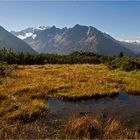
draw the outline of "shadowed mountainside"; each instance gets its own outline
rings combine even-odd
[[[10,33],[1,26],[0,27],[0,49],[4,48],[14,50],[12,51],[21,52],[32,53],[36,53],[36,51],[32,49],[29,45],[20,39],[16,37]]]

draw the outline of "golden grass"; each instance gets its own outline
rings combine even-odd
[[[73,100],[75,99],[96,97],[107,96],[105,95],[111,96],[115,95],[119,93],[120,87],[124,89],[127,92],[131,94],[139,94],[140,92],[140,72],[138,71],[127,72],[119,70],[110,70],[104,65],[95,65],[85,64],[79,65],[81,64],[68,65],[64,64],[66,65],[47,65],[39,66],[41,65],[22,66],[18,66],[19,69],[16,71],[15,76],[8,77],[0,79],[1,83],[0,88],[0,93],[5,94],[3,95],[13,96],[18,99],[19,97],[24,96],[34,96],[35,93],[39,98],[39,96],[47,98],[47,96],[51,97],[55,97],[64,99],[68,99],[68,98]]]
[[[13,135],[16,135],[16,131],[18,131],[18,123],[21,128],[21,124],[23,124],[23,129],[27,130],[24,126],[28,126],[28,122],[32,124],[31,130],[33,128],[36,122],[42,115],[47,113],[48,108],[45,100],[49,97],[54,97],[63,99],[68,100],[76,100],[85,99],[93,97],[116,96],[119,92],[120,88],[123,88],[127,93],[134,94],[140,94],[140,71],[125,72],[120,70],[110,70],[104,65],[77,64],[71,65],[52,65],[31,65],[21,66],[19,65],[13,75],[5,77],[0,77],[0,138],[13,138]],[[120,124],[115,121],[108,121],[106,127],[102,128],[102,124],[97,119],[89,118],[80,118],[70,121],[67,125],[72,129],[66,131],[71,135],[71,134],[76,131],[75,136],[77,138],[86,138],[95,137],[99,135],[101,129],[107,133],[104,133],[105,138],[113,138],[114,133],[118,134],[118,127],[120,130]],[[39,128],[34,128],[38,134],[38,138],[45,138],[45,136],[41,137],[41,133],[46,134],[45,129],[40,126]],[[70,139],[70,136],[65,137]],[[91,130],[95,132],[90,133]],[[23,138],[24,134],[20,137]],[[131,134],[129,138],[132,138]],[[126,134],[127,129],[124,133]],[[29,138],[28,136],[24,138]]]
[[[74,116],[69,118],[68,119],[68,120],[63,121],[55,120],[57,121],[52,120],[52,122],[47,122],[38,120],[38,121],[22,124],[24,123],[18,124],[3,124],[2,130],[1,128],[0,130],[0,139],[138,139],[140,138],[140,134],[137,130],[133,129],[129,129],[121,125],[119,121],[115,119],[103,120],[100,118],[85,116],[77,117],[79,116]],[[52,124],[47,124],[50,123]]]
[[[76,117],[78,118],[74,117],[76,118],[72,117],[72,118],[68,120],[68,124],[67,122],[65,126],[64,132],[61,133],[65,134],[65,138],[68,139],[87,139],[94,138],[98,136],[99,138],[100,133],[99,131],[101,128],[102,127],[100,121],[99,123],[98,119],[85,116],[83,117],[78,117],[80,118]]]
[[[61,130],[62,136],[60,134],[60,138],[69,139],[139,139],[139,135],[137,131],[136,130],[128,129],[122,126],[119,121],[115,119],[111,119],[104,121],[102,119],[93,117],[85,116],[81,116],[83,117],[74,117],[70,118],[66,124],[65,123],[64,128],[65,129]]]
[[[38,100],[38,104],[44,106],[42,109],[45,108],[45,102],[43,101],[49,97],[53,97],[60,98],[67,100],[72,100],[85,99],[93,97],[115,96],[119,93],[120,87],[124,89],[127,93],[134,94],[140,94],[140,71],[127,72],[119,70],[109,70],[106,66],[101,64],[99,65],[82,64],[82,65],[78,64],[70,65],[52,65],[44,65],[40,66],[40,65],[21,66],[19,65],[17,70],[16,70],[14,75],[6,77],[1,77],[0,80],[1,81],[0,88],[0,116],[8,116],[6,118],[13,118],[9,116],[17,116],[21,113],[18,112],[24,112],[27,108],[32,108],[34,100]],[[30,116],[29,113],[25,114]],[[30,111],[34,111],[32,110],[30,109]],[[8,114],[10,111],[10,115]]]
[[[43,123],[40,122],[40,121],[36,121],[34,122],[26,123],[22,124],[24,123],[17,124],[19,123],[10,124],[6,123],[0,124],[3,125],[0,130],[0,139],[43,139],[47,138],[48,131],[47,126]]]
[[[18,120],[22,122],[26,122],[24,123],[29,122],[36,121],[36,119],[40,117],[43,113],[47,111],[47,110],[46,106],[44,102],[40,100],[32,100],[32,102],[30,104],[26,105],[24,105],[20,106],[20,109],[18,109],[11,113],[12,112],[10,112],[6,114],[8,116],[5,116],[8,120],[16,122]],[[17,108],[19,107],[15,106],[14,105],[14,109],[15,107]]]

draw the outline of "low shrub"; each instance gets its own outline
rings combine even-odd
[[[117,68],[127,71],[139,70],[140,68],[140,62],[137,58],[127,57],[118,57],[114,59],[113,60],[108,62],[108,67],[111,69],[117,69]]]
[[[16,67],[16,65],[8,65],[8,63],[6,62],[0,61],[0,76],[7,76],[11,74]]]

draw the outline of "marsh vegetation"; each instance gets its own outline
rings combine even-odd
[[[133,59],[130,57],[121,57],[117,58],[101,57],[97,55],[96,64],[93,60],[93,57],[89,52],[88,59],[81,54],[73,54],[73,61],[79,60],[77,64],[64,64],[22,65],[9,65],[7,59],[3,56],[6,62],[0,62],[0,139],[27,138],[74,138],[78,139],[85,138],[89,139],[92,138],[127,138],[136,139],[140,138],[138,125],[134,125],[133,128],[123,124],[120,119],[112,116],[105,117],[99,114],[89,115],[86,113],[81,113],[73,117],[67,116],[60,117],[60,112],[57,114],[49,113],[52,111],[49,103],[49,99],[58,99],[64,101],[68,101],[74,104],[74,102],[91,99],[98,100],[100,99],[117,97],[121,90],[122,90],[131,95],[137,95],[137,101],[140,94],[140,85],[139,56]],[[51,63],[57,60],[61,63],[63,59],[60,61],[57,57],[57,59],[49,59]],[[135,112],[138,119],[140,118],[139,114],[139,110]],[[121,107],[118,102],[118,106],[121,110]],[[89,64],[90,61],[94,64]],[[135,103],[133,108],[136,108]],[[138,120],[136,124],[139,124]]]

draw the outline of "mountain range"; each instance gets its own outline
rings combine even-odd
[[[85,26],[77,24],[71,28],[69,28],[65,27],[61,29],[54,26],[50,27],[42,26],[34,28],[28,28],[24,30],[17,32],[12,31],[11,33],[23,40],[27,43],[35,50],[40,53],[50,53],[65,54],[69,54],[76,51],[89,52],[94,52],[100,54],[111,56],[120,54],[121,51],[125,55],[134,55],[140,52],[140,45],[138,44],[128,43],[119,41],[110,36],[110,35],[100,31],[94,27],[90,26]]]
[[[35,52],[44,53],[67,54],[69,54],[76,51],[85,52],[94,52],[100,54],[111,56],[118,55],[119,55],[122,51],[124,55],[134,55],[139,53],[140,51],[140,44],[138,43],[128,43],[116,40],[108,34],[102,32],[95,28],[91,26],[85,26],[77,24],[71,28],[69,28],[65,27],[61,29],[54,26],[50,27],[44,26],[27,28],[27,29],[17,32],[13,31],[9,32],[2,27],[0,25],[0,48],[6,48],[11,49],[14,51],[18,51],[32,53],[37,53]]]

